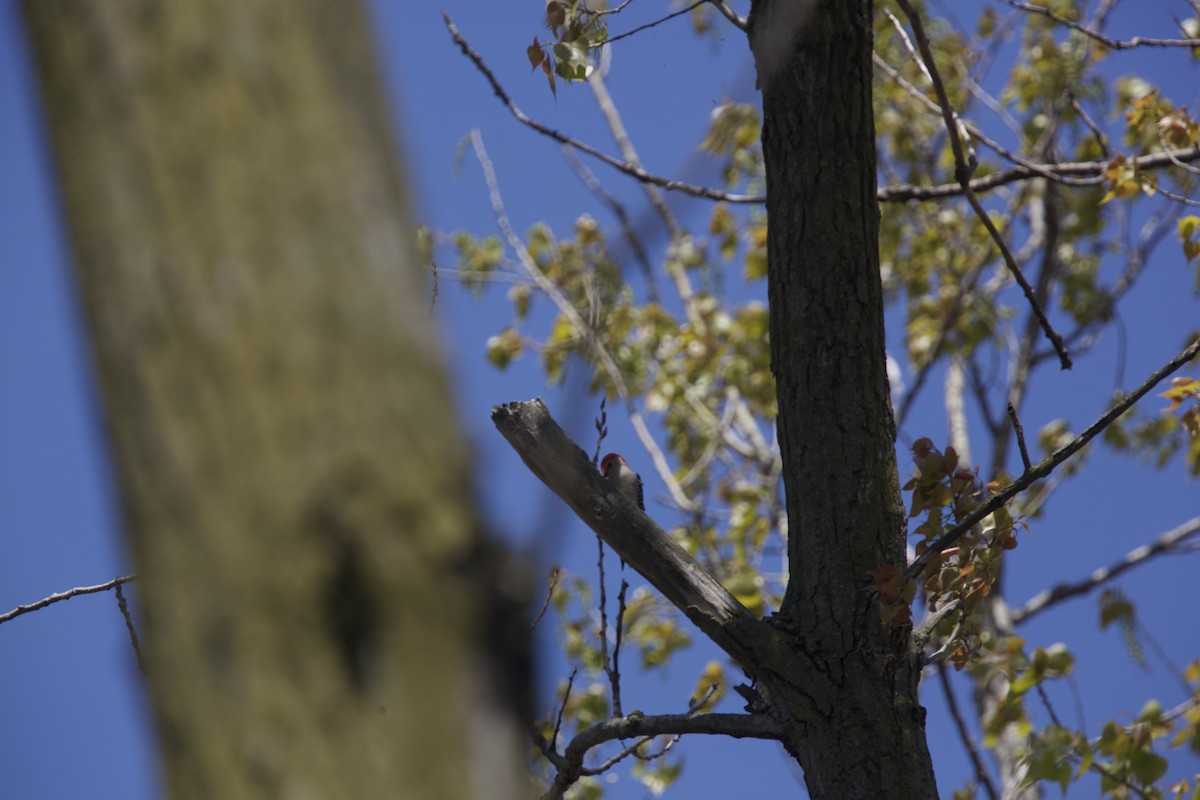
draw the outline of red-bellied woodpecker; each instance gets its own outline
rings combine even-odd
[[[643,485],[640,476],[630,468],[626,461],[619,454],[609,453],[601,460],[600,471],[614,486],[620,493],[644,512]]]

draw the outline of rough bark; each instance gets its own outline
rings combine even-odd
[[[805,726],[805,736],[793,740],[812,798],[933,798],[936,789],[917,692],[919,661],[905,629],[883,627],[869,589],[869,571],[884,564],[903,567],[905,527],[894,456],[895,433],[885,368],[882,292],[878,266],[875,146],[871,99],[871,0],[757,0],[752,7],[750,34],[763,100],[763,143],[767,180],[770,335],[779,409],[779,436],[788,509],[790,581],[776,624],[791,637],[796,656],[782,701]]]
[[[488,595],[498,559],[488,555],[469,495],[466,458],[427,322],[429,294],[414,254],[408,213],[363,11],[356,3],[219,0],[185,3],[32,0],[25,5],[100,384],[131,549],[138,568],[149,682],[170,795],[177,798],[513,796],[521,782],[513,713],[490,697],[519,695],[490,656],[520,650],[494,641],[505,630],[502,599]]]

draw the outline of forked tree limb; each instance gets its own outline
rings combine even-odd
[[[735,738],[752,738],[782,740],[786,732],[784,726],[769,715],[752,714],[679,714],[648,716],[634,715],[606,720],[585,729],[572,738],[561,755],[553,750],[553,745],[543,740],[537,742],[538,746],[556,768],[557,774],[550,788],[543,797],[547,800],[562,797],[567,789],[583,775],[598,773],[584,766],[584,758],[592,748],[611,741],[638,738],[644,740],[654,736],[694,734],[720,735]]]

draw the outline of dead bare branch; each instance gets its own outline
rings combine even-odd
[[[52,604],[70,599],[77,596],[106,591],[136,580],[138,576],[135,573],[127,576],[115,578],[105,583],[93,586],[78,587],[58,593],[53,594],[40,600],[27,604],[18,606],[12,610],[0,615],[0,625],[24,614],[39,610]]]

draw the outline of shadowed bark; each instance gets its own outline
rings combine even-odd
[[[496,594],[502,561],[489,552],[470,498],[466,457],[428,320],[429,292],[414,254],[410,219],[363,12],[353,3],[216,0],[198,3],[33,1],[25,7],[102,394],[131,549],[137,565],[149,683],[171,797],[511,797],[523,787],[512,698],[523,697],[520,639],[509,639],[514,601]]]
[[[869,571],[884,564],[904,568],[905,521],[894,457],[895,431],[885,367],[882,291],[878,265],[875,144],[871,96],[871,2],[759,0],[752,7],[749,33],[763,99],[763,145],[767,182],[770,336],[779,410],[778,432],[789,521],[789,585],[776,621],[797,653],[785,696],[774,696],[807,724],[807,735],[795,743],[812,798],[931,798],[937,795],[924,729],[925,712],[918,702],[919,657],[905,628],[884,628],[869,590]]]

